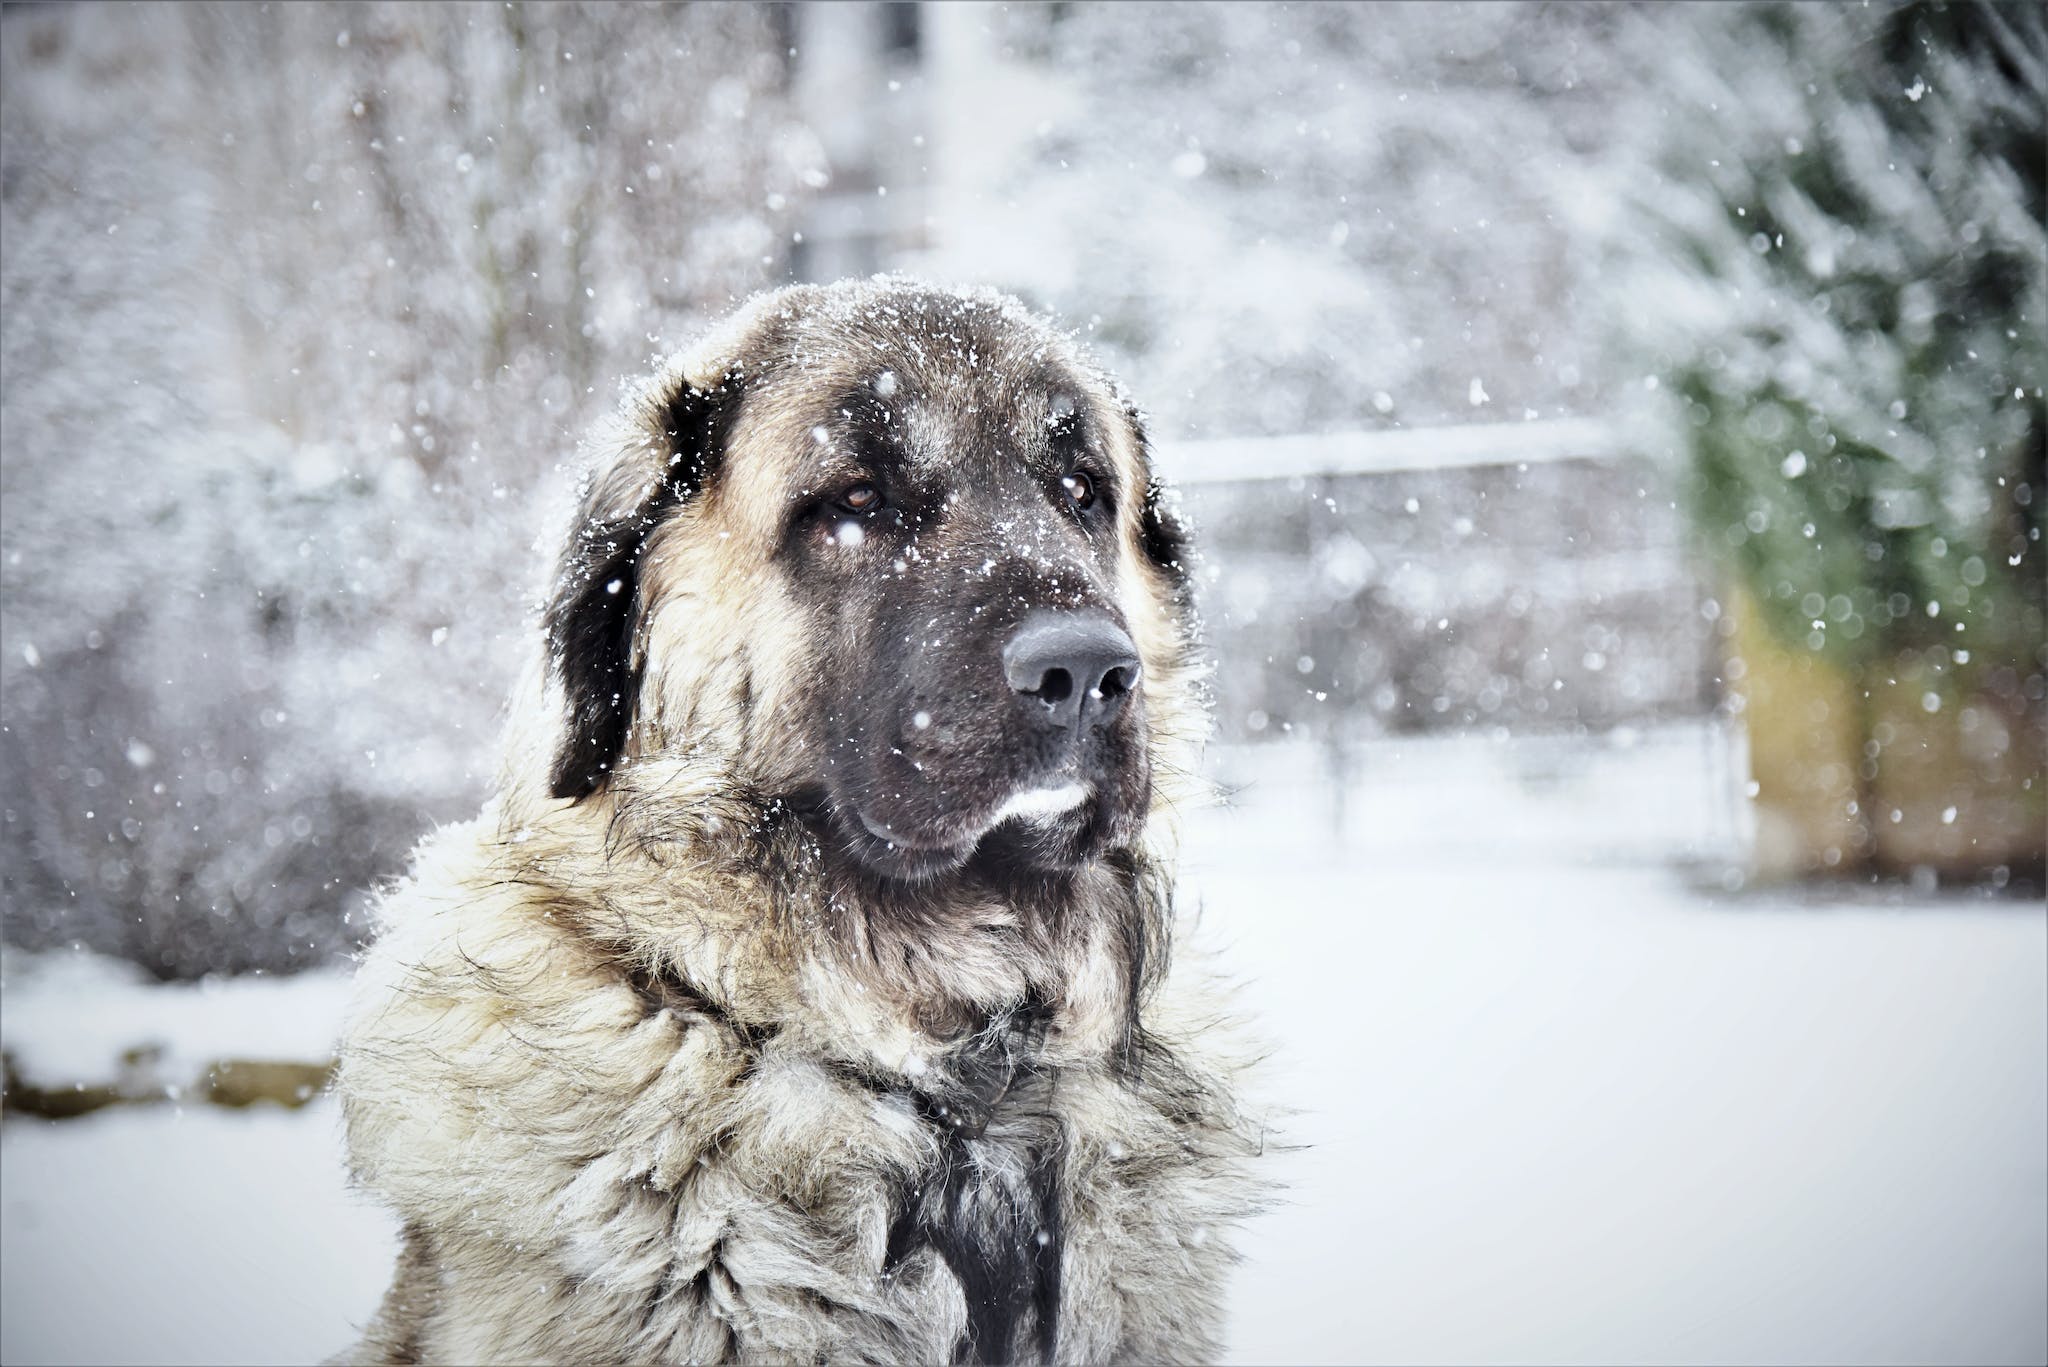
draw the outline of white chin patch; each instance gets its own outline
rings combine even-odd
[[[1031,820],[1042,819],[1071,810],[1086,799],[1089,790],[1079,783],[1069,783],[1060,786],[1035,788],[1018,792],[1005,801],[991,816],[990,825],[1016,818]]]

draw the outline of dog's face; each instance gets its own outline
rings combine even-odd
[[[640,414],[645,438],[602,474],[569,551],[548,626],[571,717],[552,776],[555,796],[581,800],[633,765],[667,754],[714,755],[735,780],[814,819],[830,846],[876,874],[919,880],[959,867],[978,854],[1041,868],[1073,867],[1135,837],[1149,807],[1157,710],[1183,705],[1187,590],[1177,525],[1162,506],[1133,413],[1064,338],[1008,300],[881,281],[786,291],[755,307],[724,346],[668,382]]]

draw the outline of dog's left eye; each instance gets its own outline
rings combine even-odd
[[[848,511],[859,513],[871,511],[882,503],[882,494],[874,485],[863,482],[852,486],[841,493],[837,501],[840,507]]]
[[[1086,510],[1094,504],[1096,497],[1093,481],[1084,472],[1074,471],[1063,477],[1061,484],[1069,500],[1077,510]]]

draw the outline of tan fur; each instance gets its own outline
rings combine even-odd
[[[979,1182],[1017,1181],[1027,1124],[1057,1135],[1061,1247],[1057,1356],[1064,1361],[1205,1361],[1217,1355],[1230,1230],[1261,1203],[1263,1129],[1234,1100],[1247,1058],[1233,1046],[1218,996],[1184,965],[1163,980],[1135,971],[1122,930],[1135,912],[1168,919],[1173,811],[1188,801],[1201,721],[1183,621],[1126,519],[1117,591],[1144,661],[1156,782],[1148,836],[1119,863],[1085,871],[1055,923],[1000,902],[951,897],[939,915],[909,921],[821,889],[804,835],[774,819],[771,798],[810,758],[796,707],[812,671],[807,627],[770,555],[787,488],[806,449],[799,392],[846,379],[845,320],[892,301],[890,282],[768,294],[703,345],[669,363],[596,439],[594,502],[630,506],[660,474],[659,404],[681,384],[755,383],[720,479],[649,538],[636,649],[646,668],[626,763],[582,801],[550,798],[546,772],[562,728],[559,692],[537,661],[518,692],[500,791],[477,819],[424,841],[409,879],[382,901],[379,937],[363,965],[339,1071],[355,1174],[405,1221],[406,1245],[392,1290],[354,1355],[357,1361],[953,1361],[970,1315],[958,1278],[930,1249],[888,1265],[890,1221],[940,1162],[946,1126],[912,1103],[1021,1000],[1049,1002],[1052,1017],[1029,1070],[990,1104],[985,1133],[968,1144]],[[1021,314],[1105,414],[1121,414],[1120,398],[1064,340]],[[1114,455],[1135,488],[1150,475],[1122,421]],[[1128,1028],[1134,980],[1144,984],[1137,1033]],[[978,307],[1017,312],[1015,301],[977,294]]]

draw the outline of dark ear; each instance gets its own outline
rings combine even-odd
[[[1166,574],[1176,598],[1186,605],[1192,597],[1192,553],[1189,530],[1176,505],[1172,492],[1157,476],[1155,463],[1140,411],[1127,403],[1124,410],[1145,471],[1145,490],[1140,512],[1140,545],[1147,557]]]
[[[676,508],[697,495],[716,474],[739,396],[738,380],[729,378],[716,388],[702,391],[680,381],[674,395],[652,401],[634,425],[646,431],[648,448],[622,456],[595,476],[564,551],[554,587],[543,616],[551,667],[568,700],[567,726],[551,770],[550,791],[557,798],[581,799],[601,787],[626,746],[643,671],[633,655],[640,610],[640,559],[649,536]]]

